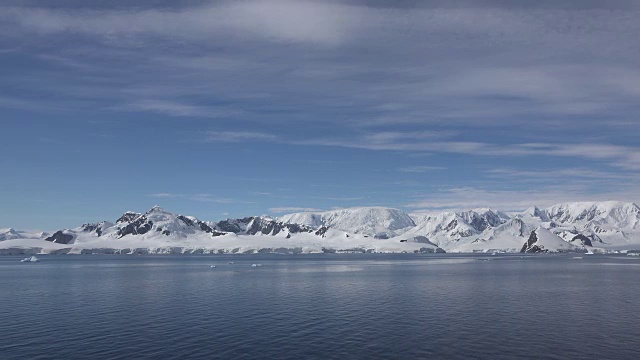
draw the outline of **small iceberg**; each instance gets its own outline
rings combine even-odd
[[[216,266],[214,265],[209,266],[212,268],[216,268]]]
[[[229,262],[226,264],[232,265],[236,263],[232,261],[230,262]]]
[[[254,267],[262,267],[262,264],[256,263],[255,263],[250,266]]]
[[[32,256],[21,260],[21,262],[38,262],[40,261],[36,256]]]

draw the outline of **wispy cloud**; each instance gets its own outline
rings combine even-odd
[[[322,211],[324,210],[314,208],[304,207],[272,207],[274,208],[269,208],[269,211],[273,213],[284,213],[303,212],[315,212]]]
[[[224,118],[235,117],[243,113],[238,110],[225,107],[209,106],[193,105],[177,102],[173,100],[157,100],[141,99],[130,103],[112,107],[109,109],[120,111],[139,111],[152,112],[180,117],[195,117],[218,118]]]
[[[413,139],[413,141],[397,141],[404,138],[398,135],[391,137],[379,137],[368,135],[349,141],[342,139],[311,139],[292,142],[302,145],[332,146],[382,151],[380,150],[415,152],[429,152],[501,157],[528,156],[545,156],[568,157],[607,161],[612,165],[632,170],[640,170],[640,147],[590,143],[586,144],[550,143],[515,143],[505,144],[464,141],[416,141],[412,134],[408,133],[404,139]]]
[[[62,10],[46,8],[3,8],[4,15],[23,29],[45,33],[58,33],[63,32],[102,36],[112,41],[128,42],[132,40],[127,36],[134,35],[138,36],[149,35],[195,39],[205,39],[210,36],[229,36],[239,38],[248,35],[266,40],[282,42],[306,42],[324,45],[340,44],[349,33],[349,25],[352,18],[348,6],[320,2],[304,1],[244,1],[242,2],[223,2],[202,6],[171,10],[143,9],[89,11],[85,10]]]
[[[640,121],[639,1],[461,1],[386,2],[358,0],[267,0],[225,1],[139,1],[132,3],[66,1],[62,6],[45,1],[12,1],[0,7],[0,49],[4,72],[0,78],[0,109],[11,124],[4,142],[13,143],[32,139],[40,152],[64,151],[71,133],[81,140],[96,139],[90,133],[112,136],[103,143],[119,150],[180,152],[186,178],[208,171],[230,190],[213,194],[155,194],[169,201],[196,201],[209,212],[262,211],[273,205],[239,206],[260,196],[260,202],[306,198],[306,207],[327,207],[338,201],[407,204],[432,207],[477,206],[516,207],[526,203],[565,199],[633,198],[640,165]],[[225,165],[242,180],[233,181],[194,162],[201,161],[203,142],[223,142]],[[102,163],[134,170],[148,183],[157,168],[156,161],[115,163],[115,157]],[[311,164],[318,173],[316,180],[292,167],[282,168],[282,149],[290,160],[299,165],[312,158],[335,163]],[[264,166],[258,178],[245,167],[245,154],[260,151]],[[10,168],[40,166],[28,160],[28,152],[7,161]],[[10,132],[19,128],[38,130],[40,134],[13,139]],[[247,181],[254,190],[272,183],[273,195],[248,194]],[[85,147],[86,155],[100,159],[102,147]],[[37,143],[37,138],[60,139],[57,145]],[[331,167],[351,176],[330,176]],[[335,190],[331,197],[320,198],[327,187]],[[95,121],[115,121],[96,130]],[[154,131],[137,132],[152,123]],[[416,176],[433,171],[434,176]]]
[[[441,170],[445,170],[447,168],[436,166],[432,166],[420,165],[418,166],[413,166],[401,168],[398,169],[398,171],[408,173],[424,173],[428,172]]]
[[[617,172],[609,171],[604,171],[582,168],[539,169],[533,170],[526,170],[503,168],[489,169],[485,172],[491,177],[516,179],[520,181],[536,180],[537,181],[541,180],[546,181],[550,179],[563,180],[572,179],[607,180],[630,180],[635,176],[631,174],[621,174]],[[639,173],[634,177],[640,177]]]
[[[583,201],[604,201],[613,200],[638,201],[638,193],[640,189],[636,186],[627,187],[598,192],[594,192],[586,186],[569,182],[565,184],[553,186],[548,185],[533,189],[524,189],[512,190],[484,188],[466,187],[444,189],[440,191],[424,195],[404,206],[413,209],[432,211],[449,210],[461,210],[484,207],[490,207],[501,211],[523,210],[534,205],[545,207],[564,202]]]
[[[203,202],[215,203],[222,204],[252,204],[255,202],[234,199],[216,196],[212,194],[187,194],[165,193],[156,193],[152,194],[149,194],[149,197],[165,199],[176,199],[192,201]]]
[[[259,132],[231,131],[208,131],[206,139],[209,142],[234,142],[251,140],[266,141],[274,141],[278,140],[278,137],[272,134]]]
[[[182,196],[178,194],[166,193],[156,193],[148,195],[151,197],[158,198],[172,198],[178,197]]]

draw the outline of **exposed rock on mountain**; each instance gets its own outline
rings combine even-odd
[[[113,223],[107,222],[85,224],[77,228],[60,230],[50,236],[43,233],[31,233],[9,229],[0,229],[0,239],[5,247],[16,244],[6,242],[28,239],[24,244],[43,244],[35,240],[55,245],[52,251],[110,252],[119,251],[139,252],[143,250],[149,252],[237,252],[241,251],[284,252],[313,252],[350,251],[354,249],[383,252],[429,252],[433,251],[464,252],[486,251],[527,252],[582,251],[588,247],[597,252],[640,249],[640,208],[634,204],[618,202],[576,203],[559,204],[543,210],[534,206],[523,212],[509,216],[501,212],[488,209],[478,209],[460,212],[422,213],[409,215],[399,210],[376,207],[345,209],[325,212],[288,214],[278,219],[262,216],[256,216],[212,222],[205,222],[191,216],[173,214],[157,206],[144,213],[126,212]]]
[[[75,237],[74,235],[69,233],[69,231],[68,231],[63,230],[55,232],[52,236],[46,238],[45,240],[48,241],[57,243],[62,244],[68,244],[72,242],[73,241]]]
[[[525,253],[555,252],[565,252],[578,251],[582,250],[578,247],[565,241],[548,230],[539,226],[538,228],[531,232],[530,236],[524,244],[520,252]]]

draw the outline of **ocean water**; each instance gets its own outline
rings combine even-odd
[[[452,359],[503,359],[526,358],[557,359],[640,359],[640,259],[635,257],[595,255],[573,260],[574,255],[502,256],[379,254],[293,256],[97,256],[40,256],[41,263],[19,263],[20,257],[0,256],[0,359],[120,359],[143,358],[166,359],[204,358],[211,359],[377,359],[445,358]]]

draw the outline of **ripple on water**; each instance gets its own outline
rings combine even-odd
[[[27,269],[8,263],[10,257],[0,258],[0,352],[3,358],[234,358],[324,359],[369,358],[548,358],[601,358],[640,359],[638,349],[632,346],[640,335],[635,299],[640,295],[636,284],[640,269],[626,259],[593,257],[580,263],[567,257],[529,257],[524,261],[506,255],[480,264],[474,256],[417,257],[413,256],[344,256],[276,257],[267,256],[207,257],[145,256],[132,258],[113,256],[43,257],[43,262]],[[600,266],[599,271],[585,271],[584,265]],[[252,262],[265,264],[261,269],[251,269]],[[598,346],[584,346],[586,328],[589,342]]]

